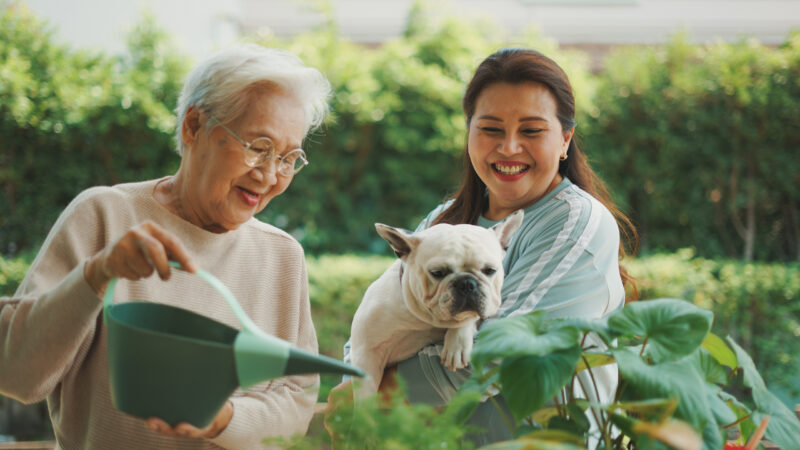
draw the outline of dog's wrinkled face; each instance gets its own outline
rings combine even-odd
[[[407,307],[421,319],[439,327],[454,327],[471,320],[490,317],[496,313],[501,303],[501,291],[504,274],[502,265],[506,247],[523,219],[521,211],[490,229],[472,225],[456,225],[440,224],[416,233],[410,233],[382,225],[377,225],[379,233],[390,243],[397,254],[405,263],[402,283]]]
[[[485,318],[493,315],[500,306],[500,290],[504,273],[502,265],[504,252],[493,232],[482,228],[466,225],[438,225],[417,234],[421,239],[416,249],[406,261],[406,265],[411,289],[424,308],[438,321],[458,323],[478,317]]]

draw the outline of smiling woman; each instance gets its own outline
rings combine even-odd
[[[305,259],[300,245],[288,234],[253,217],[288,188],[295,174],[308,162],[300,144],[309,130],[322,123],[331,86],[318,70],[304,66],[293,54],[252,45],[242,45],[226,49],[199,64],[187,77],[176,111],[179,122],[176,134],[181,163],[176,174],[159,179],[85,190],[62,212],[13,298],[0,303],[0,393],[28,403],[47,398],[58,444],[62,448],[258,448],[263,438],[305,432],[313,413],[318,383],[317,375],[290,376],[235,392],[207,428],[197,428],[187,423],[168,424],[158,418],[140,420],[115,410],[110,399],[105,325],[98,319],[102,309],[101,297],[112,278],[122,278],[114,293],[117,302],[145,299],[190,310],[237,328],[240,323],[214,291],[196,283],[194,278],[169,268],[168,260],[178,261],[189,273],[203,267],[229,287],[246,312],[262,330],[303,349],[317,352],[317,339],[311,320]]]
[[[496,316],[484,321],[484,325],[498,318],[523,315],[533,311],[544,311],[549,318],[567,317],[593,319],[607,316],[624,305],[626,273],[618,264],[624,253],[619,230],[629,230],[635,244],[635,232],[626,217],[617,210],[600,179],[593,172],[575,141],[575,103],[568,77],[555,62],[533,49],[502,49],[491,55],[480,64],[466,90],[463,103],[468,129],[461,186],[449,201],[435,208],[420,225],[420,229],[439,223],[467,223],[490,227],[517,210],[525,210],[523,223],[508,247],[503,266],[505,272],[501,305]],[[442,344],[434,344],[423,349],[415,356],[399,363],[397,371],[404,380],[409,401],[440,405],[448,402],[471,373],[471,368],[449,371],[440,363]],[[477,445],[512,438],[514,430],[513,421],[501,394],[481,404],[468,422],[482,430],[470,436]],[[613,393],[617,382],[616,367],[607,366],[595,372],[595,380],[584,380],[586,385],[597,385],[597,390],[589,393],[593,401],[604,400]],[[601,345],[589,338],[586,345]]]

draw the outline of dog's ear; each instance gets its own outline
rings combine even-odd
[[[378,234],[388,242],[397,256],[399,258],[404,260],[419,243],[419,239],[411,235],[411,232],[376,222],[375,226]]]
[[[514,235],[522,223],[524,216],[524,211],[521,209],[514,212],[501,222],[491,227],[491,228],[495,233],[498,238],[503,249],[507,249]]]

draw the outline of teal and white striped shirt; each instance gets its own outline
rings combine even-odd
[[[505,277],[502,292],[503,301],[497,315],[490,320],[544,310],[550,318],[570,317],[592,319],[604,317],[624,305],[624,291],[618,267],[619,230],[612,214],[596,199],[565,178],[558,186],[537,202],[526,209],[523,223],[511,242],[504,260]],[[423,348],[417,355],[399,364],[399,371],[405,382],[409,401],[440,405],[446,403],[469,375],[470,369],[451,372],[440,364],[441,343]],[[486,429],[488,433],[480,438],[478,444],[511,438],[494,408],[484,404],[486,408],[480,409],[470,422]],[[611,364],[594,370],[599,392],[590,394],[596,401],[607,402],[615,389],[617,382],[616,366]],[[447,205],[440,205],[425,218],[417,229],[427,228]],[[498,223],[481,217],[477,225],[488,227]]]

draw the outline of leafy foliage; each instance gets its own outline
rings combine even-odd
[[[447,405],[440,411],[426,405],[410,405],[405,402],[400,390],[391,394],[388,399],[374,397],[353,402],[351,391],[335,392],[331,398],[332,407],[326,412],[324,417],[326,432],[314,433],[310,436],[296,436],[290,439],[268,439],[268,443],[279,444],[281,448],[312,449],[326,448],[332,445],[338,449],[371,449],[375,448],[403,450],[430,449],[469,449],[474,448],[470,441],[463,439],[473,429],[463,426],[463,420],[459,419],[461,409],[467,404],[476,403],[479,398],[475,395],[465,395]]]
[[[177,168],[178,156],[173,152],[172,134],[176,123],[172,112],[187,65],[185,58],[176,54],[168,45],[167,37],[150,18],[145,18],[129,35],[127,56],[116,57],[71,50],[55,43],[47,26],[23,10],[10,8],[0,12],[0,133],[3,137],[0,157],[0,251],[11,254],[38,246],[62,209],[82,190],[91,186],[154,178],[173,172]]]
[[[542,313],[495,320],[489,333],[480,333],[475,348],[477,355],[489,355],[500,364],[497,369],[478,363],[473,376],[478,380],[467,384],[459,391],[473,395],[488,380],[502,392],[516,418],[525,420],[533,429],[566,431],[585,446],[592,440],[601,443],[602,448],[618,448],[624,440],[635,444],[635,448],[658,448],[667,445],[678,445],[682,448],[722,448],[726,428],[738,426],[744,439],[768,415],[773,428],[767,427],[767,438],[785,448],[791,448],[800,432],[800,421],[768,390],[748,354],[729,338],[733,352],[718,337],[707,339],[713,316],[710,312],[688,302],[672,299],[660,299],[630,304],[613,314],[606,320],[599,320],[590,325],[576,321],[551,327],[534,326],[520,327],[519,323],[542,324]],[[571,328],[577,334],[606,327],[599,335],[616,338],[604,343],[619,368],[620,381],[612,400],[602,403],[585,401],[597,387],[588,387],[581,381],[578,394],[571,389],[579,375],[578,362],[581,352],[579,337],[567,338],[563,330]],[[530,356],[520,356],[520,345],[508,345],[512,342],[560,342],[558,346],[550,345]],[[722,389],[737,383],[735,371],[743,371],[743,385],[751,389],[751,395],[742,395],[743,402]],[[555,408],[545,406],[546,416],[538,412],[550,397]],[[594,421],[595,427],[586,427],[586,418]],[[622,432],[617,435],[611,433],[612,424]],[[700,346],[708,341],[711,353]],[[523,444],[526,438],[522,437],[515,442]],[[578,354],[566,356],[574,348]],[[587,364],[591,378],[593,368]],[[723,364],[733,364],[727,370]]]
[[[691,243],[700,255],[736,257],[748,260],[799,260],[800,192],[795,188],[800,176],[794,168],[800,135],[796,127],[786,127],[796,115],[800,81],[800,33],[794,33],[780,49],[772,49],[750,40],[733,44],[717,43],[705,46],[690,45],[684,35],[677,35],[669,45],[657,48],[628,48],[613,52],[605,61],[605,70],[598,75],[598,85],[584,140],[589,155],[637,226],[642,239],[642,250],[675,250]]]

